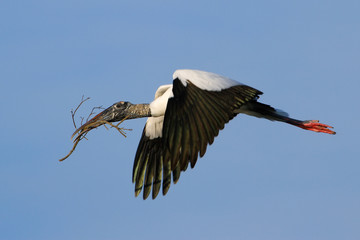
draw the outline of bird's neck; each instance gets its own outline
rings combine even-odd
[[[127,109],[127,113],[128,119],[140,118],[145,117],[150,117],[151,115],[149,104],[131,104]]]

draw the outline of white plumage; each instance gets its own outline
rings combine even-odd
[[[166,106],[167,108],[167,103],[169,98],[173,97],[172,86],[173,85],[163,85],[159,87],[155,94],[155,98],[153,102],[150,103],[150,105],[151,115],[155,117],[162,116],[165,114]]]
[[[219,91],[238,85],[244,85],[242,84],[229,78],[213,73],[197,70],[183,69],[181,70],[176,70],[173,75],[173,79],[177,79],[177,78],[182,82],[184,86],[187,86],[187,81],[191,81],[194,85],[203,90],[214,91]]]

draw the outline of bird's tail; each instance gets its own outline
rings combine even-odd
[[[329,128],[334,128],[332,127],[321,123],[317,120],[309,120],[303,121],[291,118],[290,118],[288,114],[282,110],[276,109],[268,105],[255,101],[250,101],[244,105],[239,108],[235,113],[242,113],[253,116],[267,119],[273,121],[279,121],[283,122],[299,127],[303,129],[317,132],[321,132],[331,134],[337,134]]]

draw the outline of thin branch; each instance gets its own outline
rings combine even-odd
[[[80,104],[76,107],[75,111],[71,110],[72,119],[75,129],[77,128],[76,126],[75,119],[75,115],[77,111],[84,102],[90,99],[90,97],[88,97],[85,99],[84,100],[84,96],[83,94]]]
[[[80,141],[81,139],[80,138],[75,141],[73,146],[69,153],[64,157],[58,160],[61,161],[62,161],[68,158],[73,152]],[[85,138],[86,133],[84,136]]]
[[[97,109],[105,109],[101,106],[97,107],[93,107],[92,111],[91,111],[86,120],[86,123],[90,118],[91,116],[96,114],[95,111]]]
[[[72,118],[74,126],[76,130],[72,136],[70,137],[72,138],[76,135],[77,135],[73,142],[73,146],[69,153],[64,157],[59,160],[59,161],[63,161],[66,159],[73,153],[77,146],[79,142],[83,139],[88,139],[84,136],[86,136],[88,132],[102,125],[104,125],[106,129],[109,129],[105,126],[108,125],[112,128],[114,128],[121,134],[125,137],[126,137],[126,132],[124,131],[130,131],[133,129],[128,129],[120,128],[119,126],[126,118],[123,119],[123,120],[116,124],[116,125],[110,122],[104,120],[100,121],[96,121],[91,123],[85,123],[87,124],[84,129],[78,128],[76,127],[75,118],[76,113],[80,106],[86,101],[90,99],[89,97],[85,99],[84,100],[84,96],[83,96],[81,101],[74,111],[71,111]],[[87,118],[86,122],[88,122],[91,116],[95,114],[94,111],[97,109],[103,109],[101,106],[99,107],[94,107]],[[81,126],[84,119],[85,118],[81,117]]]

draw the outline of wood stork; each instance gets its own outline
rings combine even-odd
[[[196,70],[176,70],[173,75],[173,84],[160,86],[155,94],[155,100],[149,104],[133,104],[129,102],[121,101],[114,104],[97,115],[78,129],[77,131],[85,130],[87,126],[98,121],[116,122],[121,120],[148,117],[136,153],[133,168],[132,180],[135,185],[135,197],[143,190],[143,198],[146,199],[153,188],[152,196],[154,200],[159,193],[161,182],[163,196],[168,192],[171,182],[171,175],[174,183],[178,182],[181,171],[185,171],[190,163],[191,169],[195,166],[198,156],[203,157],[206,151],[207,145],[211,145],[221,129],[233,118],[240,113],[270,120],[283,122],[311,131],[335,134],[328,125],[322,124],[315,120],[303,121],[290,118],[287,113],[257,101],[262,92],[258,90],[228,78],[212,73]]]

